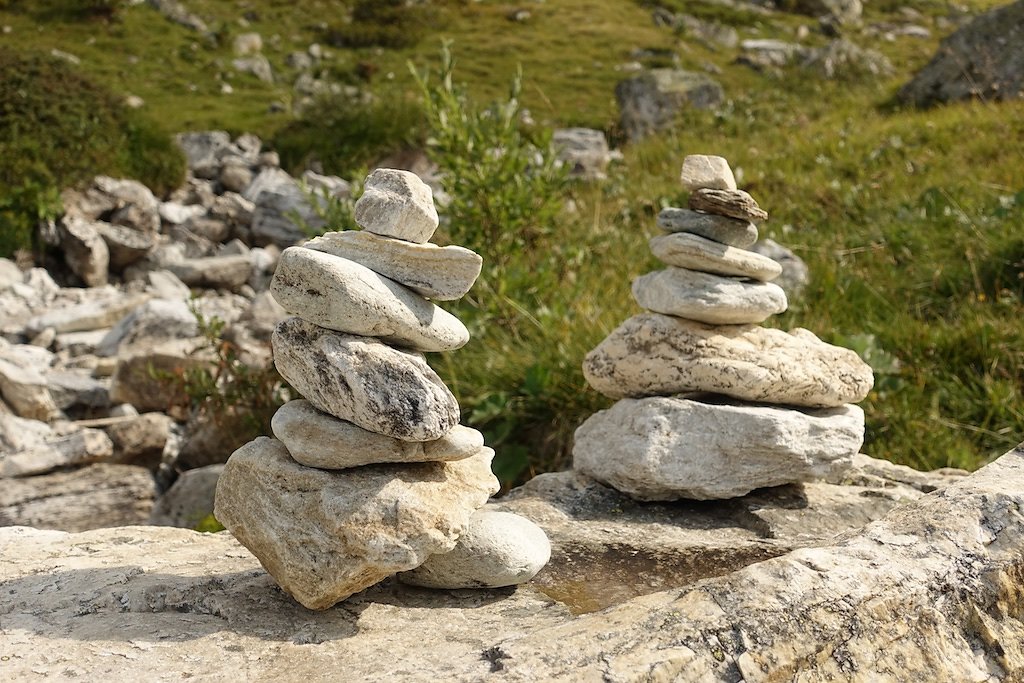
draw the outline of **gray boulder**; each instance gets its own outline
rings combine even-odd
[[[941,103],[968,99],[1003,100],[1024,97],[1024,0],[1017,1],[982,14],[943,40],[932,60],[899,91],[898,98],[904,102],[923,107]]]
[[[59,224],[60,244],[67,266],[89,287],[97,287],[107,284],[109,261],[110,257],[108,248],[95,224],[73,216],[66,216]]]
[[[150,516],[149,523],[156,526],[166,526],[192,529],[214,512],[215,496],[217,483],[224,468],[224,464],[216,464],[184,472],[166,492],[158,498]]]
[[[651,70],[621,82],[616,86],[615,94],[620,110],[620,123],[623,130],[632,141],[657,131],[670,127],[684,108],[712,109],[722,101],[724,96],[721,86],[706,74],[676,69],[660,68]]]
[[[230,135],[224,131],[185,132],[176,136],[176,142],[185,154],[189,170],[198,178],[211,179],[217,179],[220,166],[219,156],[221,152],[229,147],[231,143]]]
[[[750,247],[751,251],[771,259],[781,265],[782,271],[780,275],[773,279],[774,284],[778,285],[786,292],[787,298],[791,301],[798,299],[806,288],[810,281],[810,274],[809,269],[805,262],[791,250],[770,239],[762,239]]]
[[[605,171],[611,160],[609,145],[603,131],[586,128],[556,129],[552,136],[552,143],[558,151],[558,158],[568,166],[572,176],[587,179],[602,179],[605,175]]]

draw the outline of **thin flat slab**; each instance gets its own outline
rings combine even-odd
[[[700,189],[693,192],[690,196],[688,204],[691,209],[753,222],[762,222],[768,220],[768,213],[759,207],[751,195],[741,190],[730,190]]]
[[[282,253],[270,287],[271,294],[286,311],[321,327],[349,334],[378,338],[396,345],[424,352],[455,350],[469,341],[469,332],[457,318],[405,287],[353,261],[304,247],[290,247]]]
[[[786,311],[788,303],[784,290],[771,283],[746,281],[675,267],[638,276],[633,282],[632,291],[634,298],[640,306],[650,311],[710,324],[722,325],[759,323],[771,316]]]
[[[652,253],[665,264],[697,271],[725,276],[749,278],[765,282],[773,280],[782,273],[782,266],[770,258],[754,252],[731,247],[695,234],[682,232],[653,237],[649,242]]]
[[[418,244],[402,240],[381,236],[365,231],[349,231],[327,233],[303,244],[307,248],[317,250],[353,261],[405,286],[424,297],[439,300],[456,300],[467,294],[481,272],[482,258],[477,253],[459,246],[440,247],[429,243]]]
[[[810,407],[835,407],[864,400],[873,385],[873,371],[854,351],[822,342],[810,331],[799,328],[791,332],[748,325],[712,326],[660,314],[646,313],[629,318],[586,356],[583,365],[584,377],[594,389],[612,398],[663,396],[689,392],[711,392],[751,402]]]
[[[476,456],[454,463],[433,463],[368,466],[336,473],[302,466],[292,460],[281,442],[262,436],[235,452],[227,462],[216,486],[215,517],[254,554],[284,590],[309,609],[325,609],[395,573],[421,565],[430,555],[450,551],[467,528],[473,512],[500,488],[489,467],[494,451],[484,448]]]
[[[345,469],[370,464],[386,463],[454,461],[473,456],[484,446],[484,436],[476,430],[459,424],[439,439],[426,442],[408,442],[366,430],[354,424],[319,411],[308,400],[292,400],[277,410],[272,419],[271,426],[275,436],[284,443],[293,459],[306,466],[324,469]]]
[[[668,207],[661,210],[657,218],[657,224],[660,229],[669,233],[685,232],[700,236],[725,245],[743,249],[752,246],[758,240],[758,230],[756,225],[746,220],[742,220],[676,207]]]

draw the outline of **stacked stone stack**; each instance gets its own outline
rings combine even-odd
[[[853,351],[824,343],[808,330],[783,331],[758,325],[788,307],[785,292],[769,281],[782,272],[779,263],[746,249],[758,239],[758,224],[768,217],[749,194],[738,189],[731,168],[722,157],[695,155],[685,158],[681,180],[690,194],[689,209],[667,208],[658,217],[658,226],[667,233],[649,241],[653,254],[669,268],[637,277],[632,288],[635,300],[648,311],[627,320],[585,358],[583,369],[589,385],[619,402],[589,418],[576,432],[574,468],[639,500],[718,499],[742,496],[753,489],[840,476],[851,464],[864,439],[864,413],[854,403],[866,397],[873,384],[873,372]]]
[[[533,577],[547,561],[550,549],[545,533],[522,516],[479,510],[499,486],[489,467],[493,454],[479,432],[459,424],[460,412],[455,397],[425,361],[423,353],[456,350],[470,339],[464,324],[429,300],[456,300],[469,290],[481,270],[481,257],[466,248],[426,244],[439,224],[429,187],[409,172],[378,168],[366,179],[365,193],[356,205],[355,220],[364,230],[331,233],[283,252],[270,289],[275,299],[294,317],[283,320],[272,335],[274,359],[279,372],[303,398],[283,405],[271,420],[275,439],[261,437],[240,448],[229,458],[217,487],[215,516],[250,550],[285,590],[308,608],[323,609],[398,572],[406,583],[437,588],[499,587],[521,583]]]

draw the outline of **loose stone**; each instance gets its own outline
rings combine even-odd
[[[669,207],[662,210],[657,217],[657,224],[660,229],[670,233],[684,232],[694,234],[725,245],[743,249],[752,246],[758,239],[758,229],[753,223],[714,214],[700,212],[674,207]]]
[[[742,249],[737,249],[690,233],[675,233],[652,238],[649,243],[652,253],[665,264],[718,275],[750,278],[766,282],[778,277],[782,271],[782,265],[763,255]]]
[[[430,588],[448,589],[493,588],[522,584],[532,579],[550,559],[551,545],[544,531],[530,520],[512,513],[485,509],[475,511],[466,531],[459,539],[454,549],[448,553],[433,555],[417,568],[398,575],[399,580],[408,584]]]
[[[272,337],[275,366],[291,386],[321,411],[355,424],[369,431],[407,441],[431,441],[441,438],[459,423],[459,407],[454,396],[419,354],[394,349],[374,339],[334,333],[297,318],[290,318],[279,323]]]
[[[623,399],[609,409],[592,415],[576,432],[573,452],[575,469],[639,500],[716,499],[739,497],[759,488],[840,476],[851,467],[864,439],[864,411],[852,405],[823,410],[801,411],[767,406],[712,404],[678,398]]]
[[[586,356],[583,366],[585,378],[594,389],[612,398],[670,395],[687,392],[711,392],[749,401],[808,407],[835,407],[864,400],[873,385],[872,369],[853,351],[824,343],[808,330],[798,329],[791,332],[754,326],[711,326],[659,314],[647,313],[629,318]]]
[[[460,460],[477,454],[484,445],[483,434],[471,428],[457,425],[438,440],[424,442],[404,441],[366,430],[350,422],[339,419],[319,411],[308,400],[293,400],[281,407],[273,416],[271,425],[274,435],[285,444],[292,458],[301,464],[322,469],[343,469],[375,463],[450,461]]]
[[[473,251],[457,246],[440,247],[429,243],[421,244],[380,236],[364,231],[330,232],[305,243],[305,247],[350,260],[403,285],[423,296],[438,300],[453,300],[461,298],[470,290],[480,273],[483,259]]]
[[[226,464],[216,487],[215,517],[255,555],[283,589],[309,609],[325,609],[395,573],[419,566],[431,555],[451,551],[468,526],[471,514],[500,488],[489,467],[493,451],[483,448],[477,456],[456,462],[365,466],[340,473],[305,467],[292,460],[282,442],[261,436],[236,451]]]
[[[733,173],[726,159],[719,156],[705,155],[689,155],[684,160],[680,178],[684,188],[691,192],[701,189],[737,190],[737,186]]]
[[[376,169],[365,180],[363,194],[357,202],[355,208],[355,222],[369,232],[417,243],[423,243],[428,241],[438,226],[439,222],[430,187],[413,173],[394,169]]]
[[[689,199],[689,209],[755,222],[767,221],[768,216],[767,212],[760,208],[755,200],[747,193],[741,190],[727,190],[701,189],[693,192]]]
[[[772,315],[786,311],[787,305],[785,292],[775,284],[760,282],[748,282],[680,268],[671,267],[638,277],[633,282],[632,290],[635,300],[644,308],[653,312],[676,316],[705,323],[724,325],[731,324],[760,323]]]
[[[469,341],[469,332],[457,318],[401,285],[353,261],[303,247],[290,247],[282,253],[270,289],[275,298],[287,311],[319,326],[348,334],[378,338],[404,347],[421,351],[447,351],[459,348]]]

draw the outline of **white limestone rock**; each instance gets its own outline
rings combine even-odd
[[[781,288],[771,283],[751,282],[675,267],[664,269],[635,278],[632,288],[633,296],[640,306],[650,311],[717,325],[760,323],[772,315],[786,311],[788,304],[785,293]]]
[[[420,355],[392,348],[374,339],[334,333],[297,318],[289,318],[279,323],[272,337],[274,360],[278,371],[295,389],[319,410],[357,425],[369,431],[407,441],[431,441],[441,438],[459,423],[459,407],[454,396]]]
[[[809,407],[835,407],[864,400],[873,385],[873,371],[854,351],[824,343],[809,331],[799,328],[791,332],[754,326],[712,326],[663,315],[647,313],[629,318],[586,356],[583,365],[584,377],[594,389],[611,398],[669,395],[686,392],[711,392],[749,401]]]
[[[824,410],[804,411],[764,406],[711,404],[678,398],[659,397],[640,399],[624,399],[590,417],[575,433],[573,468],[638,500],[717,499],[740,497],[757,488],[841,477],[852,465],[864,439],[864,413],[859,407],[850,405]]]
[[[493,451],[483,448],[477,456],[455,462],[365,466],[339,473],[304,467],[292,460],[281,442],[262,436],[233,453],[217,483],[215,516],[253,553],[284,590],[309,609],[325,609],[395,573],[421,565],[430,555],[451,551],[467,527],[472,513],[500,488],[489,467]]]
[[[139,306],[121,320],[108,332],[97,346],[95,351],[96,355],[107,357],[121,355],[146,346],[152,346],[175,339],[196,337],[199,333],[195,316],[184,299],[152,299]]]
[[[658,227],[668,233],[684,232],[694,234],[725,245],[743,249],[752,246],[758,239],[758,227],[749,221],[675,207],[666,207],[660,212],[657,218]]]
[[[110,297],[94,298],[81,303],[61,308],[53,309],[34,317],[27,322],[26,330],[29,335],[34,335],[48,328],[53,328],[59,334],[64,333],[92,331],[111,327],[137,307],[151,298],[152,294],[141,294],[126,296],[113,292]]]
[[[110,255],[108,248],[95,224],[75,216],[68,216],[59,223],[61,249],[68,267],[89,287],[97,287],[107,284]]]
[[[438,226],[439,222],[430,187],[415,174],[408,171],[381,168],[373,171],[365,180],[363,194],[357,202],[355,208],[355,222],[366,230],[373,233],[417,243],[427,242]]]
[[[673,233],[652,238],[649,243],[652,253],[665,264],[697,271],[725,276],[749,278],[765,282],[773,280],[782,273],[782,265],[768,257],[754,252],[735,248],[691,233]]]
[[[70,434],[52,437],[34,446],[5,455],[0,452],[0,479],[42,474],[62,467],[77,466],[110,459],[113,454],[113,444],[110,438],[102,431],[95,429],[82,429]]]
[[[353,261],[303,247],[291,247],[282,253],[270,290],[275,298],[287,311],[321,327],[349,334],[379,338],[395,345],[420,351],[447,351],[459,348],[469,341],[469,332],[457,318],[401,285]]]
[[[680,179],[685,189],[691,192],[701,189],[737,190],[737,185],[733,173],[726,159],[719,156],[707,155],[689,155],[684,160],[681,171]]]
[[[455,300],[465,295],[474,284],[481,271],[482,259],[477,253],[459,246],[440,247],[431,243],[417,244],[402,240],[379,236],[366,231],[344,231],[327,233],[308,242],[302,246],[353,261],[405,286],[422,296],[438,300]]]
[[[416,568],[398,575],[399,580],[407,584],[430,588],[449,589],[494,588],[523,584],[531,580],[547,563],[551,555],[551,544],[543,530],[527,518],[511,513],[483,508],[475,512],[466,531],[459,539],[454,549],[449,552],[430,556],[423,564]]]
[[[439,439],[426,442],[410,442],[368,431],[350,422],[333,417],[316,409],[309,401],[300,399],[288,402],[274,413],[271,424],[274,436],[286,446],[292,458],[305,466],[323,469],[343,469],[378,463],[425,462],[456,461],[475,455],[484,445],[483,435],[476,430],[459,424]]]
[[[46,379],[39,370],[21,362],[11,355],[11,351],[0,348],[0,396],[14,412],[17,416],[42,421],[49,421],[58,417],[60,413],[49,390]]]

